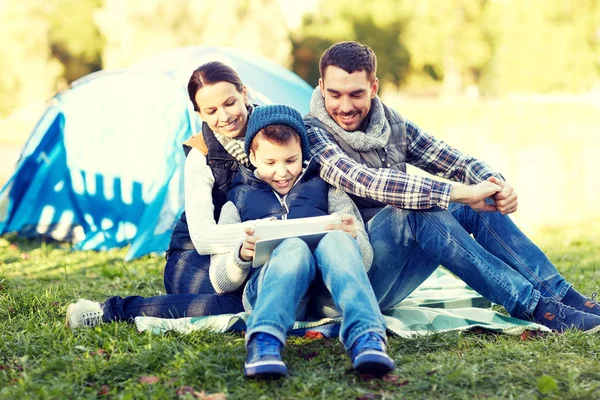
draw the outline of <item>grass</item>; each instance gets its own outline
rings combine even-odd
[[[377,399],[420,398],[443,399],[503,398],[594,399],[600,395],[600,335],[590,336],[578,332],[529,338],[471,333],[447,333],[409,339],[390,338],[389,350],[398,368],[383,380],[356,375],[338,339],[290,338],[284,354],[292,373],[286,380],[262,382],[248,381],[241,376],[245,354],[242,334],[235,333],[219,334],[207,332],[158,335],[138,333],[134,326],[124,323],[113,323],[73,333],[63,325],[66,305],[80,297],[101,300],[113,295],[154,295],[163,293],[162,276],[163,259],[152,255],[126,264],[122,260],[125,251],[97,252],[72,252],[67,245],[33,242],[6,236],[0,239],[0,399],[55,398],[111,398],[134,399],[158,398],[253,399]],[[596,289],[600,272],[600,220],[578,225],[545,229],[535,238],[566,277],[586,294]]]

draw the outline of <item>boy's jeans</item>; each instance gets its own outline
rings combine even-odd
[[[254,333],[261,332],[268,333],[276,337],[283,343],[296,318],[296,308],[307,292],[316,275],[317,267],[321,272],[323,280],[342,316],[342,323],[340,329],[340,339],[348,351],[359,336],[367,332],[375,332],[385,338],[385,323],[368,280],[357,242],[348,233],[338,230],[329,233],[322,238],[313,254],[303,240],[296,238],[286,239],[274,250],[268,263],[253,272],[246,285],[244,296],[244,304],[252,309],[247,325],[246,340]]]
[[[478,212],[463,204],[451,204],[448,210],[438,209],[422,211],[404,210],[387,206],[370,220],[366,226],[374,252],[374,261],[368,275],[382,311],[392,307],[404,299],[441,264],[486,298],[505,307],[512,316],[524,319],[528,319],[541,296],[562,299],[571,285],[561,275],[540,249],[527,238],[508,217],[498,212]]]

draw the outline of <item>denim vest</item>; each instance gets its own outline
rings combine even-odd
[[[400,114],[386,106],[382,103],[386,120],[390,123],[391,132],[387,143],[385,147],[368,151],[359,151],[355,150],[340,137],[336,133],[335,131],[310,114],[304,118],[305,125],[317,127],[330,133],[343,151],[351,158],[357,162],[371,168],[388,168],[406,172],[407,139],[406,135],[405,120]],[[384,203],[369,198],[361,197],[348,193],[359,209],[362,217],[365,223],[369,221],[375,214],[385,207]]]
[[[202,134],[205,142],[208,148],[207,162],[213,174],[215,181],[212,191],[215,221],[218,221],[221,210],[227,199],[227,192],[231,184],[233,177],[238,170],[238,162],[232,155],[227,152],[217,139],[206,123],[202,123]],[[194,249],[189,233],[185,211],[184,211],[174,227],[167,252],[167,258],[173,251],[180,250],[190,250]],[[184,145],[183,147],[186,157],[191,149],[191,147]]]
[[[231,189],[227,198],[236,205],[242,221],[274,217],[278,219],[289,219],[324,215],[328,215],[328,184],[319,177],[318,172],[319,165],[315,162],[310,162],[304,173],[291,189],[283,201],[285,204],[279,201],[279,197],[268,184],[254,176],[253,172],[244,167],[240,167],[240,172],[233,180]]]

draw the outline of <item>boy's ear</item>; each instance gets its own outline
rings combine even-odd
[[[255,155],[253,150],[250,150],[249,155],[249,159],[252,165],[256,167],[256,162]]]

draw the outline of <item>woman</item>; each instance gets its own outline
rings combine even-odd
[[[113,320],[132,320],[137,316],[173,317],[196,316],[243,312],[240,293],[216,294],[209,277],[210,255],[227,252],[245,239],[244,226],[252,225],[252,221],[230,225],[216,225],[221,209],[226,200],[226,194],[239,163],[250,166],[248,159],[243,149],[243,144],[248,118],[254,107],[249,101],[246,89],[236,71],[223,63],[215,61],[203,64],[194,71],[188,82],[188,93],[195,110],[202,119],[202,132],[183,143],[186,154],[185,172],[185,210],[174,228],[166,255],[167,259],[164,274],[164,282],[167,295],[147,298],[136,296],[122,298],[118,296],[112,297],[102,304],[82,299],[67,307],[67,323],[71,328],[90,327]]]

